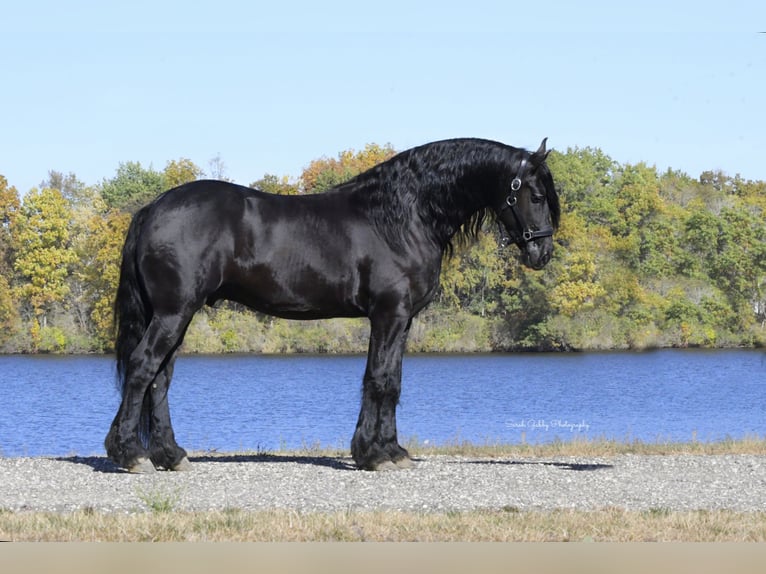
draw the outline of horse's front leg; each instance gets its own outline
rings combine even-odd
[[[367,364],[363,382],[362,404],[351,446],[351,453],[358,467],[367,470],[392,470],[402,468],[409,468],[414,465],[406,449],[398,445],[396,421],[396,410],[401,390],[402,361],[411,322],[411,318],[394,317],[388,316],[372,320]]]

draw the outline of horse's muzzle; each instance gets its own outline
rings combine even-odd
[[[548,264],[552,257],[553,243],[550,237],[546,237],[527,242],[522,249],[522,260],[525,265],[535,270],[540,270]]]

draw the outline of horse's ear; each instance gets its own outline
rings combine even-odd
[[[530,159],[535,167],[536,167],[543,163],[546,159],[550,151],[546,151],[547,136],[542,141],[539,147],[532,155]]]

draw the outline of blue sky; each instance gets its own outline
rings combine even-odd
[[[267,173],[297,177],[310,160],[374,142],[401,150],[437,139],[466,136],[490,138],[533,149],[547,135],[550,148],[597,147],[619,162],[646,162],[663,170],[671,166],[696,177],[705,169],[719,169],[748,178],[766,180],[766,33],[766,5],[763,1],[603,2],[548,0],[543,2],[416,0],[317,2],[267,1],[27,1],[6,3],[0,10],[0,172],[23,193],[46,178],[49,169],[74,173],[88,185],[113,176],[120,162],[135,161],[161,170],[167,161],[185,156],[207,170],[209,160],[219,154],[231,179],[246,185]]]

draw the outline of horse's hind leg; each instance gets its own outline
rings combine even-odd
[[[145,409],[153,409],[154,394],[146,395],[151,384],[158,380],[166,382],[163,386],[167,388],[167,380],[162,373],[180,343],[190,318],[178,315],[164,317],[155,315],[150,322],[141,340],[131,355],[126,372],[126,378],[121,405],[109,431],[105,443],[108,455],[117,464],[134,472],[146,472],[154,469],[150,459],[150,454],[141,442],[139,432],[142,413],[150,415],[149,422],[153,424],[151,413],[147,413]],[[169,415],[166,420],[169,426]],[[160,391],[159,383],[156,390]]]
[[[149,391],[152,403],[152,409],[150,426],[149,447],[150,457],[154,466],[170,470],[187,470],[191,468],[188,460],[186,451],[177,444],[172,427],[168,399],[168,392],[173,372],[177,349],[171,355],[164,366],[151,385]]]

